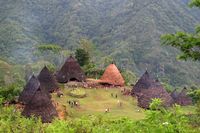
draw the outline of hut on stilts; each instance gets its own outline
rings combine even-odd
[[[125,82],[123,77],[122,76],[120,72],[116,66],[115,64],[110,64],[106,69],[103,75],[100,79],[100,83],[103,84],[107,84],[115,86],[124,86]]]
[[[66,83],[70,81],[73,81],[82,82],[86,80],[86,77],[84,73],[76,59],[74,57],[70,56],[66,61],[65,63],[60,70],[60,71],[57,72],[56,77],[58,82],[61,83]]]
[[[59,88],[56,80],[54,76],[53,75],[46,66],[41,70],[41,71],[39,75],[38,76],[38,80],[40,81],[40,85],[44,88],[49,92],[52,93],[50,92],[54,92],[58,90]]]

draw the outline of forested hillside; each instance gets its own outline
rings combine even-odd
[[[32,52],[35,47],[36,46],[43,43],[52,43],[57,44],[71,51],[75,50],[79,45],[78,41],[82,38],[86,38],[93,41],[99,51],[102,51],[97,56],[113,58],[119,67],[130,70],[140,75],[147,68],[153,72],[154,76],[158,76],[161,80],[171,84],[181,86],[185,84],[200,83],[200,63],[178,61],[175,57],[177,55],[178,51],[170,47],[165,47],[160,45],[160,35],[167,33],[173,33],[177,31],[182,31],[193,32],[194,26],[200,22],[199,12],[188,8],[186,0],[102,0],[18,0],[0,0],[0,45],[1,57],[9,62],[24,63],[32,61]],[[100,64],[100,60],[95,63]]]

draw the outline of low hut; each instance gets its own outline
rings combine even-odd
[[[21,93],[19,97],[18,101],[24,104],[26,104],[30,101],[37,90],[39,87],[40,89],[40,83],[38,79],[33,75],[29,80],[25,87],[24,88],[24,89]],[[48,97],[50,98],[50,94]]]
[[[37,84],[38,85],[35,90],[32,96],[25,106],[25,107],[22,113],[25,117],[29,117],[33,116],[40,117],[43,123],[47,123],[51,122],[53,118],[58,116],[58,114],[50,99],[47,91],[39,85],[39,80]]]
[[[110,64],[106,69],[103,75],[100,79],[100,83],[112,85],[117,86],[124,86],[125,82],[123,77],[122,76],[120,72],[116,66],[115,64]]]
[[[46,66],[41,70],[41,71],[38,77],[39,82],[40,80],[40,85],[44,88],[49,92],[53,92],[57,90],[58,90],[59,87],[58,86],[57,82],[55,78]]]
[[[65,63],[60,70],[60,71],[57,72],[56,77],[58,82],[62,83],[66,83],[70,81],[76,81],[81,82],[86,80],[86,77],[83,71],[77,61],[74,57],[70,56],[66,61]]]
[[[192,98],[187,95],[187,90],[185,87],[180,93],[175,96],[177,97],[173,97],[176,104],[183,106],[191,105],[192,103]]]
[[[146,109],[149,109],[149,106],[152,101],[152,99],[157,98],[161,99],[162,100],[162,104],[164,107],[168,107],[172,105],[173,104],[173,100],[169,93],[162,87],[161,86],[159,87],[154,87],[146,89],[143,89],[139,94],[137,98],[138,98],[138,106]]]
[[[147,70],[138,81],[133,87],[132,92],[131,90],[131,95],[135,96],[133,95],[136,95],[137,96],[142,90],[151,88],[152,87],[161,86],[161,85],[158,80],[157,83],[149,74]]]

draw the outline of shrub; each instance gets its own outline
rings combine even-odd
[[[22,89],[22,85],[15,83],[17,84],[12,84],[6,87],[7,86],[3,87],[0,87],[0,98],[3,98],[4,101],[11,101],[15,100],[16,96],[20,96],[19,95]]]
[[[162,100],[158,98],[154,98],[153,100],[152,98],[152,101],[150,105],[150,109],[152,110],[156,110],[160,109],[162,104]]]
[[[0,132],[9,133],[15,132],[16,133],[38,133],[43,132],[43,127],[42,123],[40,119],[32,118],[27,119],[27,118],[21,116],[20,112],[19,112],[13,107],[4,107],[0,109]]]
[[[76,98],[82,98],[86,97],[86,93],[85,90],[81,89],[74,89],[70,91],[69,95]]]

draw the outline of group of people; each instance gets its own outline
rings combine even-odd
[[[73,100],[69,100],[68,103],[69,104],[71,108],[80,106],[81,105],[77,102],[79,101]]]

